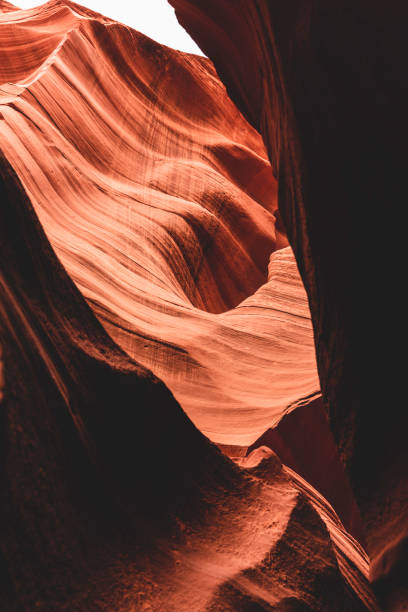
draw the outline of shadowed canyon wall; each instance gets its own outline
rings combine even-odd
[[[332,508],[312,487],[284,467],[270,451],[253,457],[244,471],[227,459],[194,427],[164,385],[120,350],[106,333],[56,257],[11,166],[0,157],[0,248],[0,333],[4,371],[4,395],[2,403],[0,594],[3,609],[9,612],[25,611],[76,610],[83,612],[102,610],[238,610],[251,606],[263,610],[293,609],[378,610],[367,582],[368,562],[362,547],[347,534]]]
[[[294,258],[275,222],[276,186],[260,135],[252,129],[229,99],[209,60],[174,51],[102,16],[98,18],[77,6],[52,1],[39,10],[7,13],[0,25],[0,75],[4,82],[0,96],[3,120],[0,125],[0,145],[20,178],[48,236],[61,261],[110,334],[126,352],[163,379],[200,430],[217,442],[250,444],[291,409],[319,393],[310,312]],[[36,35],[27,43],[27,28]]]
[[[171,0],[179,19],[213,62],[232,99],[263,137],[279,187],[279,205],[309,298],[314,328],[321,387],[335,437],[361,511],[368,548],[372,561],[372,579],[377,581],[384,605],[398,610],[406,602],[408,499],[406,421],[403,399],[405,394],[396,353],[404,317],[400,311],[404,255],[401,245],[405,242],[403,226],[397,227],[405,188],[407,73],[408,54],[406,41],[407,3],[397,0],[386,3],[361,0],[351,3],[340,0],[328,3],[318,0],[278,2],[264,0],[238,1]],[[386,238],[385,218],[392,223],[392,247]]]
[[[337,115],[343,107],[342,90],[332,70],[331,113],[322,124],[323,102],[315,108],[316,90],[301,79],[302,97],[295,77],[308,67],[311,84],[317,82],[307,37],[332,18],[312,4],[244,3],[178,2],[179,14],[210,56],[246,120],[230,99],[210,60],[165,48],[129,28],[68,1],[54,0],[24,12],[0,0],[0,325],[1,493],[0,598],[7,612],[36,610],[210,612],[269,610],[379,610],[368,580],[370,565],[364,547],[367,540],[377,591],[390,609],[402,604],[403,592],[394,588],[404,549],[404,492],[401,420],[396,408],[393,423],[377,410],[380,392],[374,402],[363,367],[356,384],[355,364],[365,351],[370,318],[359,301],[351,313],[350,294],[359,298],[381,266],[363,276],[357,234],[363,226],[356,206],[355,223],[331,216],[350,187],[352,162],[364,143],[333,169],[344,150],[348,134]],[[235,448],[253,446],[234,464],[210,440]],[[342,205],[356,203],[363,189],[362,183]],[[298,270],[304,278],[312,313],[315,342],[307,297]],[[365,363],[381,362],[373,348]],[[325,403],[321,399],[314,344]],[[279,37],[272,29],[279,15]]]

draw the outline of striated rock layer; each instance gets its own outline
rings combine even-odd
[[[398,610],[407,608],[408,528],[408,448],[406,440],[405,381],[400,360],[405,313],[400,310],[405,273],[405,224],[399,223],[406,188],[407,126],[406,118],[408,53],[406,31],[408,5],[402,0],[381,1],[295,0],[291,2],[207,0],[170,0],[183,24],[214,63],[217,70],[238,107],[263,136],[275,174],[279,181],[279,205],[309,298],[315,333],[320,382],[332,429],[359,505],[370,557],[372,575],[385,608]]]
[[[72,4],[52,1],[39,9],[9,13],[0,19],[0,145],[18,175],[59,258],[112,337],[131,355],[165,381],[200,430],[219,443],[250,444],[291,409],[319,394],[312,330],[306,296],[290,249],[276,250],[288,244],[280,226],[276,227],[276,186],[260,136],[247,124],[227,96],[209,60],[165,48],[130,29]]]
[[[72,3],[55,1],[25,12],[1,2],[0,27],[0,319],[1,483],[0,598],[6,611],[108,611],[161,610],[172,612],[243,610],[378,610],[368,582],[368,559],[361,545],[347,531],[330,504],[306,477],[338,504],[354,533],[353,498],[334,456],[331,466],[348,497],[343,507],[315,467],[318,460],[300,440],[310,421],[306,419],[298,438],[286,436],[287,468],[271,450],[261,446],[234,465],[201,432],[218,442],[247,445],[281,420],[281,432],[296,408],[311,409],[320,396],[308,302],[276,208],[276,185],[260,138],[231,103],[209,60],[172,51],[119,24]],[[325,462],[333,449],[328,442],[319,457]]]
[[[326,409],[325,411],[321,397],[285,415],[276,427],[269,429],[252,445],[248,448],[246,454],[250,453],[260,446],[266,446],[274,451],[285,465],[293,470],[319,491],[332,504],[348,531],[361,542],[365,542],[362,530],[360,513],[348,479],[344,471],[333,435],[330,429]]]
[[[264,610],[378,610],[366,579],[368,568],[364,552],[345,530],[328,503],[312,487],[282,466],[277,457],[258,449],[248,460],[246,469],[239,469],[197,430],[163,384],[119,349],[106,333],[56,257],[13,170],[1,156],[0,161],[0,245],[0,336],[4,352],[5,382],[2,407],[0,595],[4,611],[76,610],[83,612],[122,610],[190,611],[255,609]]]

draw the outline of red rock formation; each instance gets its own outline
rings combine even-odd
[[[248,470],[241,470],[220,453],[190,422],[164,385],[122,352],[105,332],[56,257],[15,174],[5,160],[0,157],[0,248],[0,337],[4,350],[5,388],[2,412],[1,494],[0,595],[4,611],[77,610],[81,612],[154,609],[170,611],[240,609],[250,604],[264,610],[285,609],[377,610],[365,577],[368,563],[359,545],[348,535],[325,500],[317,498],[310,486],[284,470],[275,456]]]
[[[2,12],[6,13],[17,9],[18,8],[5,0],[1,0],[0,3],[0,13]]]
[[[345,474],[333,436],[329,426],[328,418],[321,396],[284,416],[277,426],[268,430],[252,445],[247,450],[246,455],[261,446],[266,446],[272,449],[280,458],[283,463],[294,471],[319,491],[330,503],[336,510],[347,530],[358,540],[363,543],[364,539],[362,531],[360,514],[349,482]]]
[[[244,610],[377,610],[367,579],[368,563],[364,550],[344,528],[327,499],[268,450],[255,450],[239,469],[199,432],[188,417],[215,441],[248,444],[292,410],[319,395],[311,326],[306,297],[280,222],[276,225],[276,185],[260,138],[233,106],[209,61],[167,49],[128,28],[70,2],[53,1],[30,11],[10,10],[0,16],[0,146],[6,158],[0,158],[0,338],[4,384],[2,405],[1,524],[7,528],[0,542],[0,596],[7,610],[80,610],[163,610],[167,611]],[[150,369],[174,391],[177,401]]]
[[[52,2],[39,9],[6,15],[0,23],[0,76],[2,80],[0,146],[20,178],[58,256],[113,338],[132,356],[159,376],[167,384],[200,430],[219,443],[250,444],[300,402],[319,393],[311,325],[306,298],[290,249],[274,252],[268,268],[270,253],[278,246],[286,246],[281,233],[275,231],[276,187],[261,139],[232,105],[209,60],[168,49],[121,25],[67,3]],[[30,45],[27,41],[27,27],[34,32]],[[3,60],[12,52],[13,62]],[[23,39],[25,54],[19,53]]]
[[[406,41],[407,3],[400,0],[388,2],[359,0],[355,2],[312,0],[290,2],[207,0],[171,0],[180,20],[210,58],[240,110],[262,134],[279,184],[279,205],[309,298],[315,333],[320,380],[333,432],[360,508],[375,580],[384,580],[381,589],[384,605],[399,610],[408,600],[406,588],[408,520],[408,499],[406,417],[401,404],[406,393],[395,357],[395,339],[401,337],[401,324],[406,315],[396,313],[401,300],[404,255],[399,246],[405,243],[405,228],[397,227],[405,187],[407,74],[408,51]],[[385,226],[392,225],[392,247]]]

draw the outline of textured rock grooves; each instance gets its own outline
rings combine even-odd
[[[328,421],[321,397],[301,407],[285,416],[276,427],[268,430],[251,446],[247,450],[247,455],[260,446],[266,446],[275,451],[286,466],[292,469],[323,494],[336,510],[343,523],[349,532],[360,541],[364,541],[361,524],[361,517],[348,480],[345,475]],[[299,438],[299,431],[302,437],[301,444]]]
[[[1,597],[6,610],[206,610],[245,609],[249,601],[261,609],[291,609],[298,604],[307,609],[360,610],[376,608],[366,580],[367,562],[361,547],[346,533],[330,506],[312,487],[287,470],[269,450],[264,461],[254,456],[247,470],[241,470],[218,451],[190,422],[165,386],[121,351],[107,335],[57,259],[13,170],[1,157],[0,261],[1,329],[5,368],[5,396],[2,429],[2,529],[7,526],[1,541],[2,568]],[[300,566],[311,552],[315,555],[303,572]]]
[[[341,406],[329,405],[331,438],[317,374],[312,327],[306,295],[277,210],[277,185],[258,129],[266,141],[274,169],[279,167],[279,190],[290,189],[279,162],[284,140],[274,137],[274,121],[290,121],[282,103],[277,114],[269,88],[274,72],[258,82],[259,49],[247,43],[248,74],[234,73],[243,47],[235,48],[228,27],[235,10],[226,5],[224,31],[213,21],[213,1],[202,12],[199,2],[178,2],[181,17],[199,40],[214,59],[233,96],[254,127],[238,112],[209,60],[171,50],[122,25],[72,3],[58,0],[24,12],[0,0],[0,334],[1,482],[0,599],[6,612],[34,611],[122,612],[149,611],[180,612],[280,610],[379,610],[368,581],[369,563],[362,545],[365,537],[374,551],[367,516],[377,524],[377,574],[387,597],[398,547],[389,547],[389,557],[382,556],[389,523],[377,521],[367,480],[361,479],[364,496],[356,488],[356,478],[366,473],[356,463],[355,439],[361,439],[358,419],[344,445]],[[279,194],[283,215],[309,293],[318,345],[319,370],[326,399],[341,389],[338,377],[329,386],[322,351],[329,357],[334,340],[319,317],[339,316],[329,289],[323,303],[317,299],[316,266],[304,227],[304,203],[291,202],[286,192]],[[233,463],[211,442],[249,449],[247,456]],[[259,12],[243,11],[249,27],[257,27]],[[320,465],[326,461],[336,482],[330,483]],[[339,335],[340,365],[346,339]],[[244,100],[236,93],[237,81],[242,83]],[[254,42],[272,33],[258,30]],[[375,508],[382,509],[380,488]]]
[[[276,246],[284,246],[284,236],[275,230],[276,186],[260,137],[239,114],[227,96],[208,60],[164,48],[142,35],[72,5],[52,2],[37,10],[8,14],[0,26],[2,91],[0,146],[14,167],[60,260],[113,338],[131,355],[165,382],[200,430],[219,443],[250,444],[297,404],[319,394],[309,310],[293,256],[288,248],[273,253],[268,273],[269,256]],[[33,30],[32,44],[27,43],[27,26]]]
[[[312,0],[290,2],[194,0],[171,0],[180,20],[211,59],[232,98],[251,123],[262,133],[275,174],[279,179],[279,205],[308,295],[316,338],[318,368],[324,398],[329,411],[330,423],[360,509],[369,553],[372,560],[371,573],[385,608],[399,610],[407,607],[407,559],[408,499],[406,419],[402,405],[406,394],[404,377],[395,358],[404,314],[399,312],[406,254],[399,245],[405,244],[405,225],[398,224],[400,202],[405,190],[407,71],[408,52],[405,26],[408,16],[408,4],[399,0],[388,2],[356,2]],[[392,219],[392,248],[384,240],[384,205],[387,219]]]

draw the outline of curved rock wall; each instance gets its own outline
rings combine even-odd
[[[319,394],[311,324],[306,296],[290,249],[274,251],[287,245],[284,234],[275,227],[276,186],[260,136],[250,127],[227,96],[209,60],[168,49],[119,24],[65,2],[50,2],[40,9],[7,14],[0,23],[0,54],[14,57],[12,63],[0,62],[2,80],[0,146],[16,171],[59,258],[113,338],[131,355],[165,381],[199,429],[216,442],[249,444],[300,402]],[[35,33],[30,44],[26,43],[28,28]]]
[[[97,320],[52,250],[20,182],[6,160],[0,155],[0,333],[4,364],[4,397],[1,403],[0,512],[2,536],[0,540],[0,599],[5,612],[65,610],[84,612],[123,610],[165,610],[169,612],[237,609],[250,603],[264,610],[284,608],[287,604],[314,609],[378,610],[367,582],[367,558],[360,546],[348,535],[325,499],[316,505],[316,493],[305,483],[303,492],[274,456],[263,462],[252,460],[252,470],[240,470],[197,430],[163,384],[116,346]],[[308,562],[307,589],[299,561]],[[238,593],[229,594],[230,584],[238,585]],[[311,553],[316,562],[309,563]]]
[[[405,191],[405,167],[407,135],[406,109],[407,99],[407,4],[401,0],[388,2],[303,0],[284,2],[267,1],[171,0],[180,20],[215,65],[232,98],[251,123],[262,133],[279,186],[279,205],[308,295],[314,326],[319,374],[324,398],[329,411],[332,429],[360,507],[375,581],[385,572],[388,594],[381,588],[385,605],[398,610],[408,599],[404,577],[408,563],[406,554],[408,497],[405,397],[398,347],[404,313],[400,310],[405,263],[405,225],[399,223]]]
[[[70,2],[56,0],[24,12],[0,2],[0,148],[0,268],[1,422],[0,489],[1,493],[0,598],[7,612],[40,610],[204,612],[210,610],[378,610],[368,582],[368,558],[362,547],[346,530],[327,500],[268,449],[258,447],[238,466],[221,454],[190,420],[214,440],[232,444],[248,444],[299,406],[312,406],[319,393],[311,323],[306,296],[276,208],[276,185],[261,139],[229,99],[209,60],[169,50],[128,28]]]

